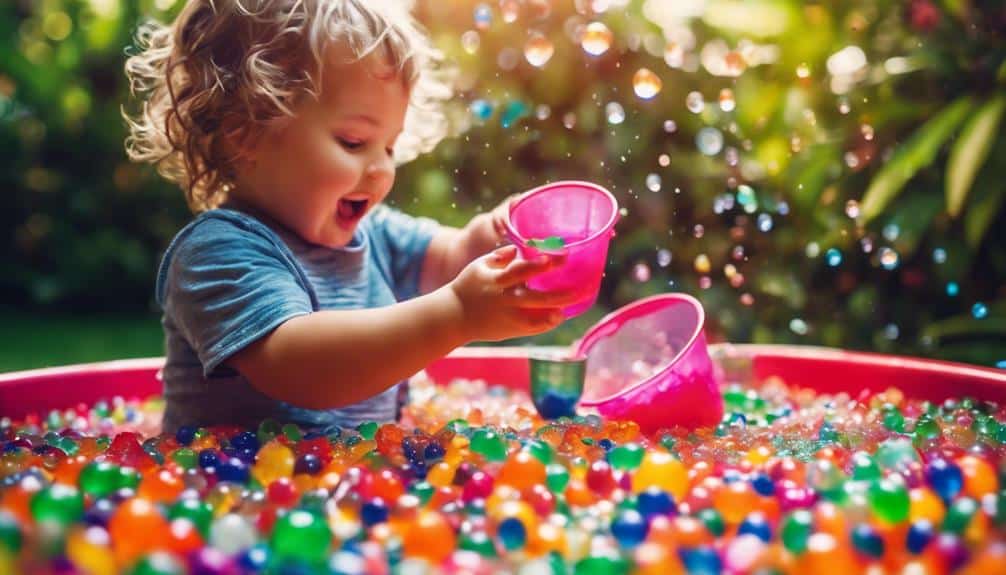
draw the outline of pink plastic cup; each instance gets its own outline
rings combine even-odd
[[[685,294],[671,293],[645,298],[612,312],[591,328],[578,343],[576,355],[587,357],[584,391],[579,405],[596,408],[604,417],[636,421],[644,432],[653,432],[661,428],[714,426],[720,422],[723,412],[723,403],[703,332],[704,310],[696,299]]]
[[[527,282],[529,288],[539,291],[555,291],[571,289],[583,289],[583,297],[562,310],[566,318],[574,317],[591,307],[596,300],[605,265],[609,243],[619,216],[617,202],[613,195],[601,186],[581,181],[561,181],[534,188],[511,204],[506,229],[508,237],[517,247],[521,258],[530,259],[542,253],[565,253],[566,259],[563,265],[533,278]],[[560,250],[546,250],[528,245],[528,240],[549,238],[554,236],[562,238],[565,244]]]

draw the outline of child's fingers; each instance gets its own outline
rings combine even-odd
[[[510,245],[495,249],[494,251],[490,253],[487,259],[488,264],[493,268],[500,269],[504,268],[514,260],[517,254],[517,250],[515,246]]]
[[[496,278],[497,284],[504,288],[516,286],[523,283],[536,275],[548,270],[552,265],[552,260],[546,255],[540,255],[532,259],[527,260],[523,259],[516,259],[508,264],[499,274]]]
[[[544,292],[536,291],[520,286],[508,289],[505,296],[507,304],[520,308],[529,309],[561,308],[578,302],[583,296],[582,290],[576,289]]]

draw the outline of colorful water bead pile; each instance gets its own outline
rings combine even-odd
[[[832,573],[1006,573],[1006,496],[1003,492],[1006,418],[999,406],[969,399],[936,404],[907,400],[895,389],[873,397],[821,396],[768,381],[757,390],[733,386],[725,389],[726,417],[716,429],[670,430],[644,438],[633,423],[605,421],[595,415],[545,422],[535,416],[527,396],[463,381],[435,394],[430,384],[414,386],[414,402],[402,426],[369,424],[324,436],[266,420],[256,430],[183,428],[176,434],[145,438],[131,430],[108,434],[109,406],[21,422],[0,421],[0,572],[181,574],[299,573],[515,573],[519,574]],[[118,403],[120,425],[143,418],[144,406]]]

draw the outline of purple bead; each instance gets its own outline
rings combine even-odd
[[[969,554],[968,550],[961,539],[955,535],[947,533],[941,533],[937,538],[935,543],[937,551],[944,558],[951,571],[956,570],[967,562],[969,558]]]
[[[191,553],[188,558],[189,562],[189,571],[190,575],[238,575],[238,570],[236,564],[226,555],[217,549],[210,547],[205,547],[197,551]]]

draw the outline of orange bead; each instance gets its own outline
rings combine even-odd
[[[926,487],[919,487],[909,490],[909,496],[910,500],[909,521],[913,523],[923,519],[928,520],[935,526],[942,525],[946,510],[944,503],[932,490]]]
[[[684,566],[673,548],[651,542],[645,542],[635,548],[633,555],[635,567],[632,575],[679,575],[685,573]]]
[[[167,549],[180,555],[184,555],[197,550],[204,546],[203,540],[198,530],[192,521],[185,518],[179,518],[172,521],[169,526],[168,536],[166,544]]]
[[[964,494],[979,502],[985,494],[998,492],[999,483],[995,468],[984,459],[973,455],[966,455],[959,458],[957,462],[961,469],[964,479]]]
[[[496,481],[502,484],[510,485],[520,490],[527,489],[537,484],[544,484],[546,480],[546,472],[544,464],[526,451],[517,451],[506,459]]]
[[[566,555],[567,551],[567,543],[564,529],[548,522],[543,522],[538,525],[537,530],[532,535],[528,543],[527,550],[528,555],[532,557],[544,555],[555,551],[561,555]]]
[[[842,544],[840,540],[827,533],[815,533],[808,539],[806,551],[798,557],[796,564],[796,572],[817,575],[844,575],[859,573],[861,569],[854,555],[850,546]]]
[[[565,490],[565,496],[569,505],[584,507],[591,505],[595,502],[595,495],[586,484],[586,482],[578,478],[571,478]]]
[[[960,575],[983,575],[995,573],[1006,573],[1006,548],[1002,545],[988,545],[974,557],[975,558],[960,571]]]
[[[735,481],[714,492],[713,497],[713,504],[723,517],[724,521],[729,525],[739,524],[751,511],[758,504],[758,496],[747,481]]]
[[[427,474],[426,481],[435,487],[444,487],[453,483],[455,472],[455,467],[444,461],[437,463],[430,468]]]
[[[383,499],[389,505],[393,504],[401,495],[405,493],[405,489],[400,479],[394,472],[389,469],[383,469],[374,476],[372,486],[372,492],[373,496]]]
[[[6,510],[17,518],[19,523],[24,524],[30,524],[34,522],[30,507],[30,502],[35,493],[41,490],[43,484],[35,479],[25,480],[13,487],[9,488],[5,491],[0,492],[0,509]]]
[[[157,503],[170,503],[177,499],[184,489],[184,483],[178,476],[165,469],[153,468],[143,474],[137,493],[138,497]]]
[[[813,514],[817,531],[828,534],[840,541],[844,541],[848,534],[848,523],[844,514],[841,509],[831,502],[821,502],[815,506]]]
[[[54,481],[76,487],[80,472],[87,463],[89,463],[89,459],[82,455],[63,458],[53,471]]]
[[[694,547],[705,544],[712,543],[713,539],[712,535],[701,521],[693,517],[687,516],[677,516],[672,521],[674,537],[680,546],[685,547]]]
[[[114,553],[119,564],[123,566],[130,565],[142,555],[158,548],[167,547],[170,540],[169,525],[153,503],[143,498],[134,497],[123,502],[115,511],[109,521],[108,530],[114,546]]]
[[[417,516],[416,520],[408,529],[403,542],[404,554],[409,557],[417,557],[424,558],[433,563],[438,564],[445,560],[455,549],[455,535],[454,531],[446,520],[439,512],[423,509]]]

